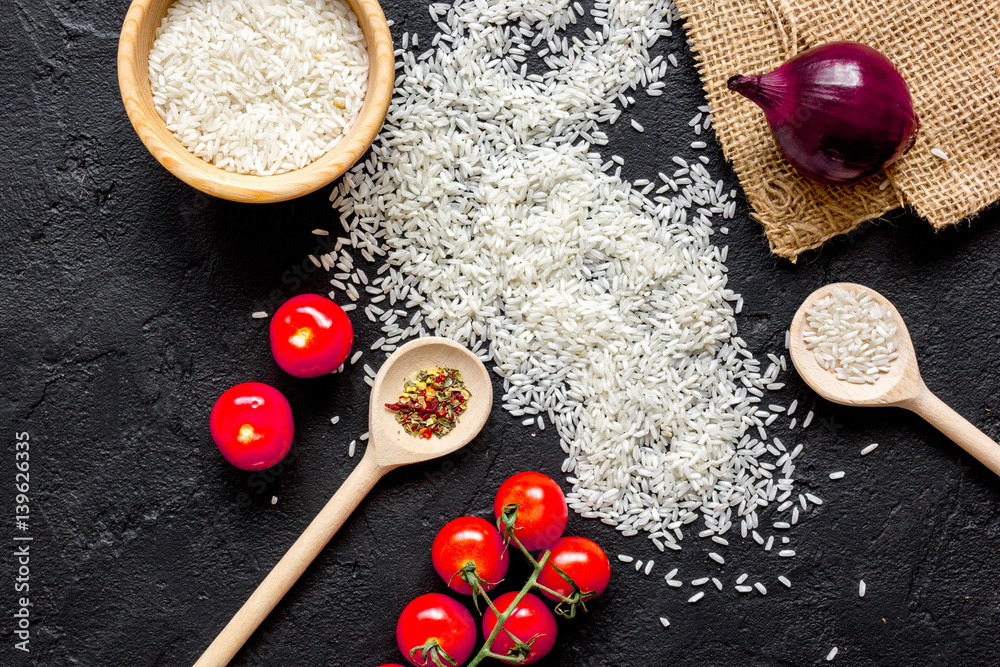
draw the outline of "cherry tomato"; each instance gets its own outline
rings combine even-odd
[[[468,659],[474,649],[477,637],[475,622],[470,612],[461,604],[452,598],[437,592],[417,597],[405,607],[398,620],[396,632],[398,647],[410,663],[423,667],[434,665],[436,655],[441,664],[461,665]]]
[[[347,314],[334,302],[322,296],[314,294],[303,294],[291,298],[279,307],[270,322],[270,340],[273,357],[282,369],[294,376],[305,378],[331,373],[344,363],[350,353],[353,341],[353,329]]]
[[[449,587],[460,593],[469,594],[473,592],[473,587],[462,577],[463,569],[470,563],[475,565],[475,573],[482,582],[485,589],[489,590],[502,580],[507,572],[509,562],[506,549],[501,536],[496,527],[484,519],[476,517],[461,517],[451,521],[440,530],[432,544],[432,561],[435,569]]]
[[[529,592],[521,600],[492,643],[490,650],[500,655],[506,655],[516,645],[506,631],[510,632],[519,640],[526,643],[534,638],[529,652],[521,664],[531,664],[539,660],[550,652],[555,644],[557,631],[555,617],[542,600]],[[500,613],[505,613],[517,595],[517,591],[511,591],[500,596],[493,602]],[[487,639],[497,623],[497,617],[492,609],[487,609],[483,618],[483,633]]]
[[[244,470],[258,470],[272,466],[284,458],[291,446],[294,433],[292,413],[288,401],[277,389],[262,383],[251,382],[236,385],[223,393],[215,403],[210,416],[210,431],[213,439],[222,454],[230,463]]]
[[[568,510],[563,492],[555,481],[543,474],[536,472],[523,472],[514,475],[506,480],[501,486],[494,501],[494,509],[497,519],[503,514],[504,507],[510,504],[519,504],[515,526],[515,535],[524,547],[530,551],[534,551],[550,547],[562,534],[568,522]]]
[[[563,537],[550,547],[551,555],[538,577],[538,583],[557,592],[566,597],[570,597],[574,592],[571,586],[552,566],[553,564],[574,580],[582,594],[595,593],[591,597],[595,597],[604,591],[610,579],[610,564],[605,552],[594,542],[584,537]],[[560,599],[544,590],[540,592],[551,600]]]

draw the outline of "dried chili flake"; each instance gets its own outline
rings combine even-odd
[[[433,436],[442,437],[451,431],[458,423],[460,414],[465,412],[470,394],[459,371],[455,369],[444,369],[434,368],[418,372],[414,378],[404,383],[404,388],[398,402],[385,404],[386,408],[395,412],[397,422],[410,434],[416,437],[429,438]]]

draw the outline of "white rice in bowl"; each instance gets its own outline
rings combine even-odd
[[[367,91],[368,61],[366,42],[355,15],[344,0],[177,0],[172,3],[156,35],[149,57],[149,75],[154,105],[170,130],[191,153],[226,171],[263,176],[278,174],[306,167],[336,146],[359,113]]]

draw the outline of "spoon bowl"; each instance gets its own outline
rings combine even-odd
[[[221,667],[227,664],[330,540],[365,496],[387,472],[401,465],[426,461],[454,452],[470,442],[480,431],[488,418],[493,402],[492,384],[487,370],[477,356],[459,344],[447,339],[427,337],[404,344],[389,357],[377,374],[370,394],[369,437],[364,455],[355,469],[197,661],[194,667]],[[426,439],[410,435],[395,421],[395,413],[385,408],[385,403],[397,402],[405,382],[421,370],[431,368],[454,368],[460,371],[470,394],[467,408],[454,428],[445,436]]]
[[[810,294],[796,312],[790,328],[789,353],[794,366],[801,377],[817,394],[830,401],[844,405],[871,406],[897,405],[902,401],[915,398],[919,393],[922,383],[915,352],[906,325],[890,301],[875,290],[855,283],[835,283],[824,286]],[[887,307],[892,318],[897,327],[896,338],[898,357],[891,362],[889,373],[880,374],[876,383],[857,384],[844,381],[820,365],[805,341],[806,318],[809,311],[836,289],[858,292],[863,291],[872,296],[877,303]]]
[[[492,404],[492,384],[487,370],[479,358],[460,344],[445,338],[422,338],[410,342],[397,349],[383,365],[377,374],[372,387],[369,416],[370,434],[368,446],[380,465],[391,467],[428,460],[449,454],[463,447],[479,433],[488,418]],[[386,408],[384,404],[398,402],[404,383],[418,372],[432,368],[454,368],[460,372],[470,394],[468,408],[461,416],[455,427],[444,437],[419,438],[407,433],[396,420],[396,413]]]
[[[901,407],[917,413],[994,472],[1000,476],[1000,446],[985,434],[943,402],[929,390],[921,377],[914,348],[904,321],[890,301],[871,288],[852,283],[836,283],[820,288],[807,297],[796,313],[789,331],[789,350],[792,362],[800,376],[818,394],[829,401],[850,406],[892,406]],[[806,315],[817,303],[837,288],[856,292],[865,291],[881,304],[887,306],[897,328],[896,339],[898,357],[891,362],[889,372],[880,375],[876,382],[863,384],[853,383],[838,379],[836,375],[820,366],[805,343]]]

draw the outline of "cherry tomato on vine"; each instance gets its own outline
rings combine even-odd
[[[534,551],[550,547],[562,534],[568,522],[568,510],[563,492],[555,481],[546,475],[536,472],[521,472],[510,477],[501,485],[494,502],[495,517],[500,518],[504,511],[504,507],[511,504],[516,504],[520,506],[517,512],[514,534],[524,547],[530,551]]]
[[[296,377],[309,378],[331,373],[344,363],[350,353],[353,341],[353,328],[349,318],[342,308],[327,298],[314,294],[303,294],[291,298],[278,308],[271,320],[269,330],[272,353],[275,360],[282,369]]]
[[[474,566],[475,575],[479,577],[485,590],[489,590],[502,580],[507,572],[509,561],[503,539],[495,526],[482,518],[466,516],[452,520],[439,531],[432,545],[432,561],[435,569],[449,587],[459,593],[472,594],[473,588],[462,576],[467,567]]]
[[[595,597],[604,591],[610,579],[610,564],[605,552],[594,542],[584,537],[563,537],[550,547],[551,554],[536,582],[569,598],[574,592],[571,585],[553,568],[553,564],[572,579],[583,594],[594,593],[591,597]],[[545,591],[540,592],[551,600],[560,599]]]
[[[529,592],[521,600],[492,643],[490,650],[500,655],[507,655],[510,650],[515,647],[515,643],[507,633],[507,630],[522,642],[526,643],[532,640],[530,650],[521,664],[531,664],[538,661],[552,650],[556,641],[556,622],[553,614],[541,599]],[[501,614],[506,612],[517,595],[517,591],[511,591],[498,597],[493,603]],[[483,618],[483,633],[487,639],[497,623],[497,617],[492,609],[487,609]]]
[[[230,463],[244,470],[258,470],[270,467],[283,459],[291,447],[294,431],[292,413],[288,401],[277,389],[262,383],[251,382],[236,385],[223,393],[215,403],[210,416],[210,431],[213,439],[222,454]]]
[[[429,593],[416,598],[405,607],[398,620],[396,632],[399,649],[410,663],[423,667],[439,664],[446,665],[461,665],[468,659],[474,649],[477,637],[475,622],[471,614],[462,604],[450,597],[437,593]]]

